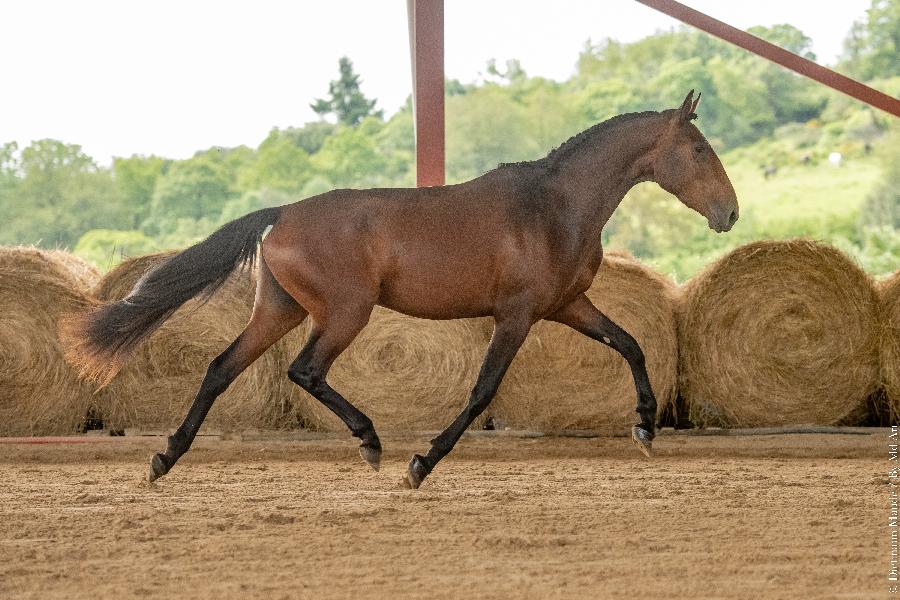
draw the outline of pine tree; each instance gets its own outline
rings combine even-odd
[[[383,110],[374,111],[376,100],[368,100],[360,89],[359,75],[354,72],[352,63],[348,57],[340,57],[339,64],[340,78],[329,83],[329,99],[318,99],[309,106],[319,115],[335,114],[340,123],[353,127],[357,125],[365,118],[370,115],[383,118]]]

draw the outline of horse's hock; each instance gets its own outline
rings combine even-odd
[[[878,388],[878,352],[879,336],[877,299],[871,279],[841,252],[830,246],[807,240],[755,242],[739,248],[709,266],[684,286],[681,300],[679,326],[680,346],[679,387],[695,424],[718,426],[756,426],[801,424],[845,424],[860,420],[868,397]]]
[[[553,431],[580,429],[624,431],[637,421],[635,384],[627,363],[617,352],[561,324],[543,321],[534,326],[511,366],[489,411],[494,420],[509,427]],[[603,313],[633,336],[642,348],[660,413],[674,397],[677,374],[677,345],[675,315],[674,283],[625,254],[607,253],[587,296]]]

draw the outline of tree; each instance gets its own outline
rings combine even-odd
[[[232,197],[229,185],[230,175],[222,164],[215,162],[208,156],[200,155],[190,159],[173,163],[167,173],[158,180],[153,196],[150,217],[142,228],[149,229],[149,233],[158,233],[179,219],[188,219],[197,220],[205,217],[215,220],[220,213],[225,202]]]
[[[286,136],[274,137],[270,135],[259,147],[255,161],[252,166],[245,169],[239,187],[244,190],[258,190],[263,189],[278,190],[288,192],[297,192],[302,188],[310,177],[312,169],[308,155],[304,149],[296,145]]]
[[[80,146],[49,139],[34,142],[24,149],[14,171],[21,179],[15,186],[15,200],[4,203],[5,220],[0,226],[0,241],[7,243],[40,243],[46,247],[63,246],[72,247],[84,231],[100,227],[121,227],[126,222],[126,211],[118,200],[115,186],[109,171],[97,167],[92,158],[83,153]]]
[[[900,62],[897,57],[900,53],[900,0],[873,0],[865,19],[854,23],[844,43],[844,52],[839,66],[851,75],[866,80],[877,78],[885,78],[900,74]]]
[[[360,89],[359,75],[354,72],[352,63],[348,57],[344,56],[339,59],[339,69],[340,77],[329,84],[329,99],[318,99],[310,105],[315,112],[322,116],[335,113],[339,123],[353,127],[357,126],[368,116],[374,116],[380,119],[383,118],[383,110],[373,111],[376,101],[367,99]]]
[[[142,222],[147,218],[150,212],[152,196],[158,179],[162,176],[167,169],[170,161],[156,156],[143,156],[135,155],[129,158],[115,158],[113,164],[113,171],[115,182],[120,194],[121,200],[130,215],[130,229],[137,229]]]
[[[299,128],[291,127],[282,130],[276,127],[271,131],[262,145],[273,143],[282,138],[288,139],[296,146],[303,149],[309,155],[315,154],[321,147],[325,140],[335,132],[337,126],[326,121],[312,121]]]
[[[384,174],[387,164],[385,156],[376,145],[375,137],[384,125],[371,117],[362,123],[357,128],[343,127],[327,139],[320,150],[311,158],[316,171],[338,187],[374,187],[385,183]]]

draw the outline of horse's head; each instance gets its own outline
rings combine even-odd
[[[667,125],[655,148],[653,158],[653,179],[664,189],[674,195],[684,204],[707,218],[710,228],[718,232],[729,231],[738,218],[739,210],[735,191],[719,159],[704,136],[691,121],[697,117],[695,112],[700,100],[700,94],[694,101],[692,89],[680,107],[663,113],[669,116]]]

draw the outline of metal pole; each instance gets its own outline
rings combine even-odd
[[[443,185],[445,180],[444,53],[444,10],[443,0],[407,0],[410,37],[413,89],[413,100],[416,146],[416,178],[418,187]]]

